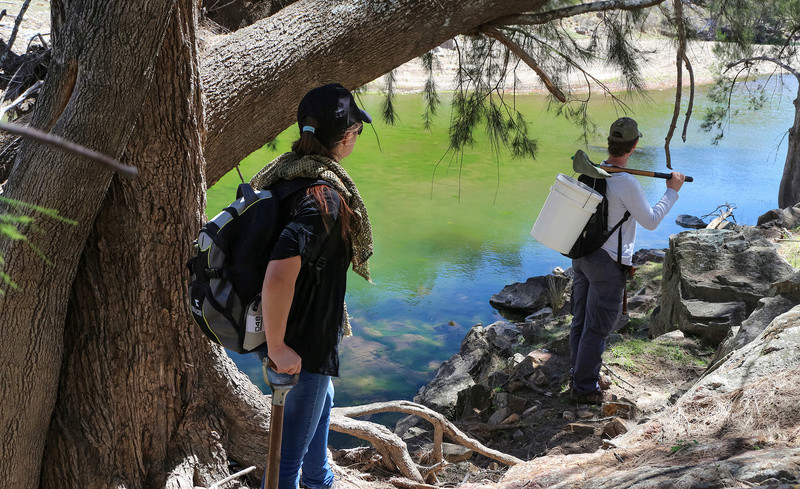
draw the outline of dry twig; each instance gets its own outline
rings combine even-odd
[[[256,469],[255,465],[241,471],[235,473],[215,483],[208,487],[208,489],[218,489],[224,484],[233,480],[249,473]]]
[[[0,131],[4,131],[19,135],[35,141],[53,146],[73,154],[81,156],[100,164],[128,178],[134,178],[138,175],[138,171],[135,167],[123,164],[116,160],[98,152],[72,142],[66,140],[58,136],[40,131],[28,126],[21,126],[17,124],[0,123]]]

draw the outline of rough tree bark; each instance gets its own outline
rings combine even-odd
[[[37,486],[47,428],[56,399],[63,344],[63,327],[71,285],[85,241],[111,178],[111,171],[97,169],[93,164],[42,145],[25,144],[6,186],[6,196],[53,208],[78,222],[76,226],[40,219],[38,232],[29,232],[32,243],[54,263],[50,267],[32,250],[19,241],[1,241],[0,249],[6,261],[5,270],[13,273],[22,286],[0,297],[3,319],[0,331],[0,406],[0,432],[4,435],[0,448],[0,487],[32,488]],[[112,156],[119,156],[132,130],[151,76],[154,59],[162,40],[172,0],[109,3],[87,0],[70,2],[68,10],[62,2],[53,2],[53,43],[58,47],[51,61],[50,72],[33,119],[34,126]],[[13,214],[15,209],[0,209]]]
[[[798,85],[798,91],[794,101],[795,113],[794,122],[788,133],[788,150],[782,178],[779,187],[778,204],[780,208],[790,207],[800,202],[800,75],[797,75]]]

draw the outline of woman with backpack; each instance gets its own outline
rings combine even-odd
[[[368,259],[373,251],[371,228],[364,203],[353,181],[340,164],[353,150],[364,123],[372,123],[369,114],[358,107],[351,93],[339,84],[331,84],[316,88],[307,93],[299,104],[297,115],[300,137],[293,143],[291,152],[281,155],[259,172],[251,182],[252,188],[274,190],[281,196],[281,189],[300,184],[301,188],[281,200],[279,207],[279,224],[282,230],[271,254],[262,289],[262,309],[268,348],[257,352],[264,362],[267,356],[274,366],[269,375],[299,375],[299,382],[286,394],[278,487],[282,489],[296,489],[299,482],[304,488],[319,489],[334,487],[334,476],[327,459],[328,431],[334,392],[330,377],[339,375],[338,343],[341,337],[352,335],[344,303],[347,269],[351,263],[355,272],[369,281]]]

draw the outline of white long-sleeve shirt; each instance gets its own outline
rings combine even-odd
[[[631,265],[636,235],[636,222],[649,230],[654,230],[670,210],[679,197],[678,192],[669,188],[655,205],[651,207],[638,180],[632,175],[625,173],[614,173],[611,177],[606,179],[607,185],[606,195],[608,199],[608,230],[614,227],[623,217],[626,209],[631,215],[618,230],[613,233],[602,247],[613,259],[617,261],[618,240],[619,233],[622,232],[622,256],[621,263]]]

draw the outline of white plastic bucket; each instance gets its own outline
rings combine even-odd
[[[602,199],[602,195],[586,185],[564,174],[559,174],[538,216],[530,234],[542,244],[561,253],[568,253],[578,238],[584,227]]]

